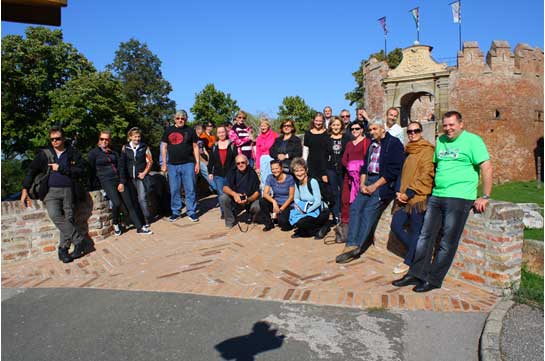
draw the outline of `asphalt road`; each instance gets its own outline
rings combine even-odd
[[[164,360],[188,361],[197,360],[302,360],[386,360],[414,360],[469,361],[478,359],[478,342],[486,316],[482,313],[397,312],[380,310],[365,311],[348,308],[320,306],[167,293],[80,289],[2,289],[1,359],[8,361],[28,360],[137,361]]]

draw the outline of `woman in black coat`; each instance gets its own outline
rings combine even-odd
[[[280,131],[282,135],[277,137],[273,145],[270,149],[270,156],[274,159],[281,161],[284,173],[291,173],[290,166],[292,160],[297,157],[301,157],[303,152],[301,140],[295,134],[295,123],[291,120],[284,120],[281,125]]]

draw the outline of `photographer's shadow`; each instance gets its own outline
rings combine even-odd
[[[228,339],[216,345],[215,348],[220,354],[222,358],[226,360],[245,361],[250,361],[255,360],[254,356],[260,353],[279,348],[282,346],[285,336],[283,335],[277,335],[277,329],[271,329],[271,325],[266,322],[261,321],[254,324],[251,334],[236,337]]]

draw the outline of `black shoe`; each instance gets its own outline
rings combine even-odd
[[[422,281],[411,275],[407,274],[400,279],[399,279],[392,282],[392,285],[398,287],[402,287],[410,285],[419,285],[423,282]]]
[[[64,263],[69,263],[73,261],[73,258],[69,255],[68,250],[67,248],[63,248],[59,247],[58,250],[58,254],[59,260],[60,260]]]
[[[314,238],[317,240],[323,239],[329,231],[330,229],[329,225],[323,225],[316,234]]]
[[[359,247],[355,246],[345,246],[345,248],[341,254],[336,257],[336,263],[340,263],[341,264],[350,262],[360,257],[361,253],[360,251],[361,251]]]
[[[263,229],[264,232],[267,232],[273,229],[274,227],[274,225],[270,224],[272,225],[266,225]]]
[[[84,243],[82,242],[81,242],[74,247],[74,251],[70,254],[70,257],[73,259],[77,259],[82,257],[86,254],[85,249]]]
[[[301,238],[302,236],[298,233],[296,232],[292,234],[291,237],[293,239],[297,238]]]
[[[414,292],[421,293],[430,291],[434,289],[441,288],[426,281],[419,284],[415,287],[413,289]]]

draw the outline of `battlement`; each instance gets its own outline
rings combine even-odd
[[[542,77],[544,60],[543,50],[539,48],[533,48],[527,44],[518,44],[513,53],[511,47],[507,41],[494,40],[491,45],[485,57],[477,42],[473,41],[464,42],[463,50],[458,52],[458,70],[462,73],[476,73],[491,72],[504,75],[520,74],[525,75],[532,75]]]

